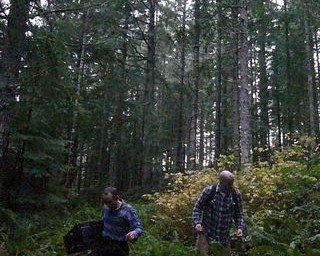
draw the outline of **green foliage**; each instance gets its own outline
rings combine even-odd
[[[273,167],[257,166],[236,175],[236,186],[243,192],[245,213],[247,228],[244,239],[247,255],[312,255],[318,255],[320,250],[320,220],[320,183],[315,171],[319,166],[319,162],[301,153],[301,147],[293,147],[276,154]],[[194,243],[195,239],[191,223],[191,214],[193,205],[202,188],[217,181],[217,172],[212,169],[199,172],[191,172],[172,174],[167,177],[168,185],[166,191],[145,195],[134,205],[137,209],[145,232],[138,241],[131,245],[132,255],[150,255],[155,256],[160,255],[184,256],[195,255]],[[63,255],[65,252],[62,237],[77,223],[98,219],[100,214],[100,207],[97,202],[75,195],[70,195],[68,199],[63,199],[53,196],[49,198],[51,203],[46,205],[47,209],[31,215],[19,215],[5,209],[0,209],[0,216],[4,221],[0,230],[1,239],[4,243],[8,251],[7,255]],[[222,249],[215,243],[210,246],[210,250],[215,252],[215,255],[223,255]],[[239,251],[234,250],[231,255],[239,255]]]
[[[318,162],[308,156],[308,151],[301,145],[297,145],[275,154],[273,167],[259,166],[253,167],[245,172],[236,175],[236,185],[243,194],[247,229],[245,241],[254,248],[249,252],[253,255],[299,255],[306,252],[319,250],[319,238],[318,234],[320,230],[319,210],[319,179],[315,170],[319,168]],[[170,240],[176,235],[188,244],[192,243],[194,239],[191,226],[191,216],[192,208],[196,198],[203,187],[217,181],[216,177],[217,173],[213,169],[200,172],[192,172],[175,174],[170,176],[168,191],[151,195],[145,195],[144,198],[155,204],[155,211],[152,215],[152,232],[162,239]],[[279,254],[273,253],[279,250]]]
[[[167,191],[163,193],[156,193],[152,195],[144,195],[143,198],[150,202],[154,203],[156,206],[156,214],[151,219],[153,222],[152,230],[156,232],[161,239],[170,239],[174,235],[178,235],[178,237],[184,241],[190,241],[190,234],[192,233],[191,218],[191,214],[192,206],[198,194],[204,186],[212,183],[216,175],[214,171],[210,169],[204,172],[192,172],[172,174],[168,177],[169,181],[169,187]]]
[[[0,254],[5,256],[14,255],[24,255],[28,256],[47,255],[65,255],[65,249],[63,243],[63,236],[76,224],[98,219],[100,216],[100,207],[95,204],[83,203],[87,200],[76,200],[78,203],[78,207],[67,207],[66,203],[59,207],[54,207],[49,210],[41,211],[38,213],[28,214],[17,219],[15,214],[4,211],[9,219],[14,219],[10,221],[10,233],[5,232],[1,232],[2,238],[6,246],[7,253]],[[140,203],[136,205],[140,218],[145,229],[144,233],[138,241],[130,245],[131,249],[132,255],[161,256],[165,255],[180,256],[191,256],[195,255],[194,248],[186,246],[177,235],[169,240],[160,239],[150,228],[152,224],[148,221],[150,214],[154,209],[153,204],[145,205]],[[90,251],[79,253],[79,255],[90,255]]]
[[[12,211],[11,210],[0,207],[0,243],[1,241],[3,242],[8,241],[8,231],[10,227],[8,225],[9,223],[13,223],[16,224],[17,222],[17,215]],[[1,253],[1,249],[0,247],[0,251]]]
[[[297,251],[292,249],[285,246],[274,246],[260,245],[262,246],[258,246],[251,250],[250,255],[251,256],[256,256],[260,255],[269,256],[277,255],[282,256],[297,256],[302,255]]]
[[[1,228],[1,239],[5,244],[8,254],[2,254],[5,255],[24,255],[28,256],[45,255],[65,255],[65,250],[63,242],[63,237],[75,224],[98,219],[100,213],[98,208],[84,203],[76,208],[69,209],[65,206],[53,207],[46,211],[40,211],[36,213],[22,215],[17,218],[12,218],[6,222],[6,226]],[[7,232],[2,232],[5,228]]]
[[[186,247],[180,239],[176,235],[172,240],[168,241],[162,240],[155,236],[150,233],[151,232],[146,231],[140,239],[136,243],[132,245],[131,252],[132,250],[132,255],[147,256],[162,256],[166,255],[171,256],[194,256],[195,254],[194,248],[190,247]]]

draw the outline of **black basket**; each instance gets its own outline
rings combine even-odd
[[[76,253],[79,252],[91,249],[98,246],[102,241],[102,234],[103,222],[102,220],[100,221],[94,221],[78,224],[73,227],[63,238],[66,250],[68,254]]]

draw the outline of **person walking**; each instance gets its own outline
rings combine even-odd
[[[244,228],[243,207],[243,203],[241,193],[233,187],[234,180],[234,176],[229,170],[224,170],[219,175],[219,180],[218,184],[207,186],[203,189],[201,193],[197,199],[193,208],[192,217],[193,225],[195,230],[198,234],[198,241],[197,242],[201,248],[197,248],[201,255],[208,255],[208,243],[213,242],[218,242],[224,247],[227,253],[230,253],[230,231],[232,223],[234,222],[236,227],[236,237],[242,237]]]
[[[94,256],[129,256],[129,247],[128,243],[137,240],[142,233],[143,229],[139,219],[136,211],[131,205],[127,203],[121,198],[120,193],[117,188],[111,187],[107,187],[102,194],[102,200],[103,204],[102,211],[103,228],[102,231],[103,243],[101,247],[97,248],[94,252]]]

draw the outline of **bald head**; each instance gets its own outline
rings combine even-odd
[[[232,189],[233,188],[234,176],[230,171],[226,170],[223,170],[219,175],[219,183],[221,191],[225,193],[229,193]]]
[[[233,184],[234,180],[234,176],[230,171],[226,170],[222,171],[219,175],[219,180],[222,184],[223,183]]]

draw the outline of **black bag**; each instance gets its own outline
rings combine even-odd
[[[103,221],[101,220],[99,221],[92,221],[75,225],[63,238],[67,254],[71,254],[95,248],[101,244],[103,240],[102,235]]]

